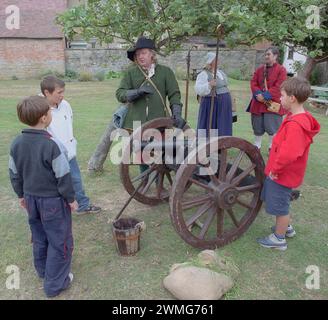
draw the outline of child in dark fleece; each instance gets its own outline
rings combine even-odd
[[[49,104],[45,98],[38,96],[34,96],[24,99],[17,107],[18,118],[21,122],[28,125],[29,129],[24,129],[11,145],[9,161],[9,174],[13,188],[19,199],[20,206],[27,210],[29,223],[32,234],[34,265],[39,277],[44,279],[44,289],[47,297],[53,297],[68,288],[73,279],[73,274],[70,272],[73,246],[71,210],[76,210],[79,204],[74,200],[75,194],[73,188],[68,160],[65,148],[45,130],[52,120],[51,112]]]

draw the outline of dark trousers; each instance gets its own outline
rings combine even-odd
[[[34,264],[36,270],[40,278],[44,278],[44,291],[48,297],[56,296],[63,290],[69,286],[70,280],[68,276],[71,268],[71,264],[73,245],[71,211],[67,202],[61,197],[41,197],[26,195],[24,196],[28,213],[28,219],[32,235]]]

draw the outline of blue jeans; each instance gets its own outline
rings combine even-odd
[[[85,194],[83,187],[81,175],[78,163],[77,162],[76,157],[75,157],[69,161],[70,168],[73,186],[73,188],[75,192],[75,196],[76,200],[78,203],[79,207],[77,211],[82,211],[86,209],[89,205],[90,203],[89,199]]]

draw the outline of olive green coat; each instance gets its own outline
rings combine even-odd
[[[129,108],[122,127],[129,129],[133,129],[133,121],[141,121],[142,124],[150,120],[161,117],[170,116],[170,115],[166,113],[163,103],[157,91],[154,89],[154,94],[147,94],[128,104]],[[169,101],[169,106],[175,104],[182,105],[181,100],[181,95],[177,81],[173,72],[170,68],[159,64],[155,65],[155,73],[151,78],[166,103],[166,97]],[[119,102],[123,103],[127,103],[126,94],[127,90],[139,88],[143,83],[152,86],[142,73],[137,65],[135,64],[128,68],[124,75],[119,87],[116,92],[116,96]]]

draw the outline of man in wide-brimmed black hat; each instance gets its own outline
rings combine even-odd
[[[154,41],[145,37],[140,37],[133,48],[130,48],[127,52],[127,57],[135,63],[128,68],[116,92],[116,96],[119,102],[129,104],[129,108],[123,124],[124,129],[133,129],[133,121],[140,121],[143,123],[156,118],[165,117],[172,115],[176,127],[182,128],[185,123],[181,115],[182,111],[181,95],[177,81],[172,70],[168,67],[157,63],[155,46]],[[168,98],[170,110],[166,105],[166,98]]]

